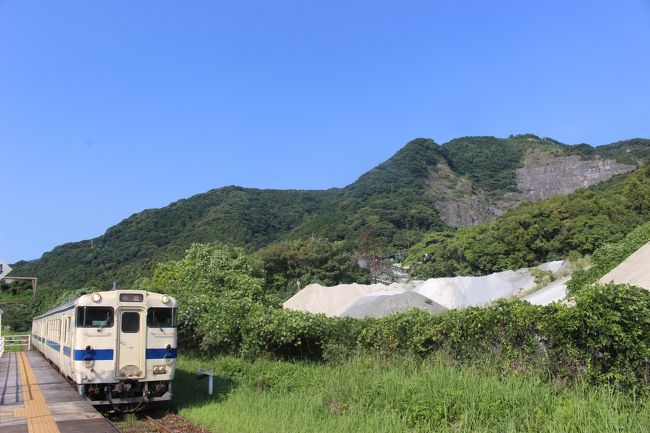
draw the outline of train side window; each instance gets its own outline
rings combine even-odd
[[[77,307],[77,327],[90,328],[112,328],[114,321],[114,311],[112,307]]]
[[[149,308],[147,312],[147,326],[157,328],[171,328],[176,327],[176,308]]]

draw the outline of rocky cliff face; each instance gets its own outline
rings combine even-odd
[[[491,198],[484,192],[474,187],[470,181],[457,175],[444,163],[440,163],[430,175],[428,181],[429,197],[433,199],[442,219],[452,227],[480,224],[494,219],[509,209],[523,202],[547,199],[556,195],[564,195],[606,180],[615,175],[628,172],[634,169],[634,165],[622,164],[612,160],[596,158],[585,161],[578,156],[558,156],[548,152],[531,152],[526,156],[522,167],[517,170],[516,176],[518,192],[508,193],[499,198]]]
[[[498,207],[487,199],[485,194],[477,190],[469,180],[455,173],[446,162],[441,162],[430,172],[427,182],[427,190],[428,198],[433,201],[443,221],[453,227],[479,224],[494,218],[502,213]]]
[[[547,199],[555,195],[571,193],[578,189],[593,185],[608,179],[614,175],[628,172],[634,169],[635,165],[622,164],[612,160],[603,159],[583,160],[578,156],[569,156],[555,157],[545,152],[538,152],[528,155],[524,162],[524,166],[517,170],[517,185],[520,193],[515,194],[514,198],[520,201],[531,201]]]

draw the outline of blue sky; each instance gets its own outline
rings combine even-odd
[[[632,137],[650,137],[650,1],[367,1],[56,1],[0,0],[0,186],[0,256],[10,262],[35,258],[59,244],[95,237],[131,214],[217,187],[235,184],[249,187],[316,189],[345,186],[416,137],[430,137],[441,143],[458,136],[533,133],[569,143],[603,144]]]

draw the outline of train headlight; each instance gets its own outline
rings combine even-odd
[[[166,372],[166,366],[164,365],[158,365],[153,367],[153,374],[165,374]]]
[[[83,365],[87,368],[91,368],[94,364],[94,360],[92,359],[84,359],[83,361]]]
[[[166,304],[169,303],[170,299],[170,297],[166,295],[162,295],[161,299],[162,303]]]
[[[102,298],[100,294],[98,293],[93,293],[91,297],[92,301],[97,303],[100,302]]]

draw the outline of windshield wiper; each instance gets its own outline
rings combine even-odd
[[[105,321],[103,322],[102,323],[97,330],[97,332],[101,332],[103,328],[107,325],[110,317],[110,313],[107,312],[107,317]]]

